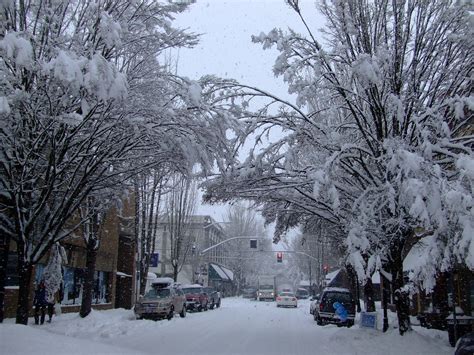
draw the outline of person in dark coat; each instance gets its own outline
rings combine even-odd
[[[46,289],[44,281],[41,281],[35,291],[34,302],[33,300],[34,312],[35,323],[36,325],[41,324],[43,324],[45,319],[45,315],[47,304],[48,304],[46,298]],[[40,317],[40,312],[41,314],[41,320]]]

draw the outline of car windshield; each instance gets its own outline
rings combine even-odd
[[[202,288],[194,287],[196,288],[184,288],[182,289],[185,294],[197,294],[202,293]]]
[[[283,292],[279,295],[281,296],[290,297],[294,297],[294,294],[289,292]]]
[[[327,292],[325,296],[326,301],[330,303],[337,302],[351,302],[352,298],[350,294],[349,293],[341,292]]]
[[[273,285],[262,285],[261,284],[260,289],[273,289]]]
[[[144,297],[146,299],[152,299],[161,298],[165,298],[170,296],[170,290],[168,289],[153,288],[147,292]]]

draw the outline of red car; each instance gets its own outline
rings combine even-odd
[[[201,312],[202,310],[207,311],[209,304],[209,298],[207,294],[204,290],[203,286],[198,284],[192,285],[183,286],[182,289],[186,296],[186,306],[187,310],[192,310]]]

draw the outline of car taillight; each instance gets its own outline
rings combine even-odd
[[[323,303],[320,303],[319,307],[320,311],[323,311],[324,305]]]
[[[277,301],[280,301],[281,299],[281,297],[277,297]]]

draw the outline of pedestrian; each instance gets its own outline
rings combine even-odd
[[[48,323],[51,323],[53,314],[54,313],[55,303],[55,297],[54,293],[49,291],[46,296],[47,305],[48,315]]]
[[[33,303],[34,309],[34,313],[35,323],[36,325],[41,324],[43,324],[45,319],[45,313],[47,305],[46,294],[46,289],[45,284],[43,280],[41,280],[36,289]],[[41,313],[41,317],[40,319],[40,315]]]

